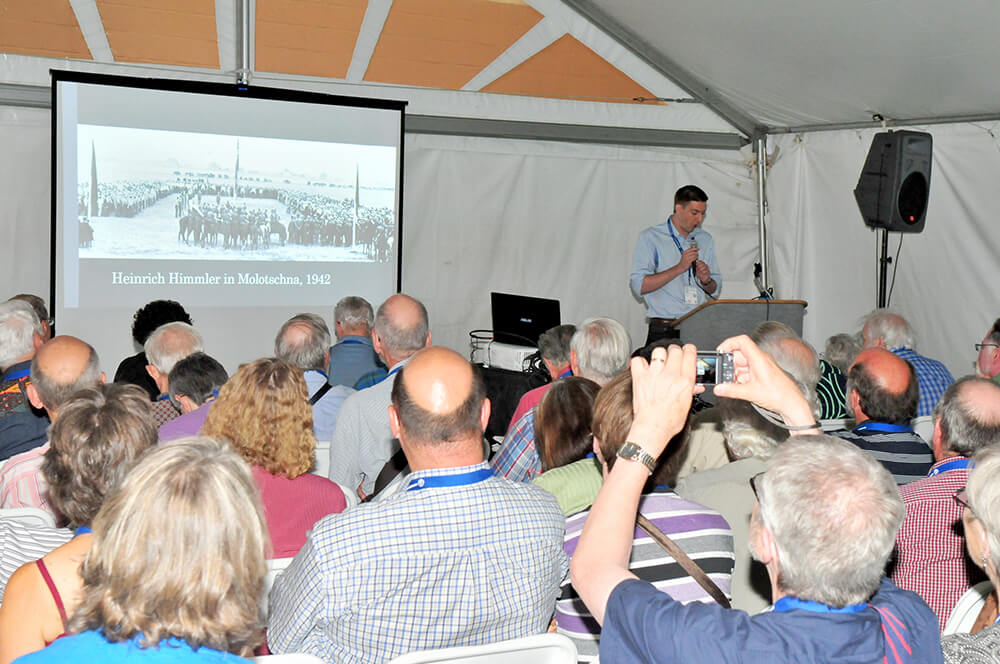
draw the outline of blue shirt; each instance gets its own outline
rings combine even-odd
[[[634,252],[630,284],[632,292],[638,297],[644,298],[648,308],[647,316],[657,318],[678,318],[708,300],[708,296],[700,286],[697,279],[688,270],[657,290],[641,295],[642,280],[646,276],[667,270],[680,262],[682,252],[674,241],[675,237],[682,249],[686,249],[688,238],[695,238],[699,251],[699,260],[707,264],[717,287],[712,296],[717,296],[721,292],[722,278],[715,251],[712,236],[698,226],[685,238],[674,227],[669,218],[665,223],[645,229],[638,237]],[[698,300],[697,304],[685,304],[685,290],[689,285],[694,287]]]
[[[897,356],[910,362],[914,368],[919,388],[919,396],[917,417],[929,416],[933,414],[934,409],[948,387],[954,382],[954,378],[946,367],[940,362],[923,356],[909,348],[898,347],[890,350]]]
[[[943,661],[937,618],[917,594],[898,588],[885,578],[867,607],[858,613],[820,613],[803,610],[765,612],[754,616],[714,604],[682,604],[647,582],[633,579],[621,582],[612,592],[608,600],[600,645],[600,659],[603,664],[622,662],[672,663],[679,662],[727,663],[746,662],[832,664],[836,662],[859,664],[938,664]]]
[[[313,406],[313,423],[314,435],[318,441],[328,441],[332,439],[337,418],[341,407],[347,397],[354,393],[354,389],[341,385],[330,388]],[[322,372],[315,370],[308,370],[303,373],[310,398],[327,382],[327,378]]]
[[[375,502],[362,504],[318,521],[302,550],[277,580],[271,593],[268,635],[269,646],[274,653],[303,652],[319,656],[324,662],[357,663],[385,662],[409,651],[468,645],[480,645],[545,632],[552,617],[559,585],[569,565],[563,550],[564,519],[555,498],[540,488],[487,475],[472,485],[439,486],[429,481],[421,490],[399,490]],[[453,476],[489,469],[487,464],[410,473],[402,488],[421,478]]]
[[[528,482],[541,475],[542,471],[540,457],[535,444],[535,437],[533,425],[535,408],[524,414],[511,428],[507,434],[499,451],[492,460],[492,466],[495,474],[516,482]]]
[[[332,385],[343,385],[352,388],[362,376],[369,373],[380,369],[384,377],[386,371],[380,364],[372,344],[370,337],[357,335],[346,335],[341,338],[330,348],[329,371],[328,381]]]
[[[99,631],[90,631],[60,638],[44,649],[18,658],[15,662],[26,664],[37,664],[60,663],[74,661],[101,662],[101,664],[113,664],[139,662],[164,662],[200,664],[249,662],[245,658],[205,647],[194,649],[182,640],[173,638],[161,642],[158,647],[141,648],[139,644],[139,638],[115,643],[107,641]]]

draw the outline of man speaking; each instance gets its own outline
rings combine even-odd
[[[639,235],[635,248],[630,284],[633,294],[646,300],[649,328],[646,344],[661,338],[678,336],[672,326],[674,321],[711,297],[717,297],[723,283],[711,235],[700,228],[706,213],[708,197],[704,191],[695,185],[686,185],[677,190],[674,199],[674,211],[666,222],[646,229]]]

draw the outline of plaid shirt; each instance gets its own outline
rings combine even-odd
[[[552,616],[559,585],[569,566],[563,550],[564,519],[554,498],[539,487],[490,477],[474,484],[397,491],[381,500],[357,506],[318,521],[302,550],[275,583],[270,597],[269,646],[274,653],[304,652],[318,656],[326,662],[374,663],[386,661],[413,650],[484,644],[545,632]],[[485,463],[474,466],[414,472],[407,482],[423,477],[453,475],[489,468]]]
[[[947,368],[940,362],[923,356],[908,348],[894,348],[890,350],[898,356],[910,362],[914,366],[919,388],[918,417],[932,415],[935,407],[945,391],[955,380]]]
[[[958,468],[899,487],[907,511],[896,541],[896,560],[891,578],[899,587],[916,592],[937,615],[942,631],[954,606],[967,589],[985,577],[969,577],[970,566],[966,564],[964,540],[960,533],[962,508],[953,498],[956,491],[966,485],[969,470]],[[952,457],[933,464],[932,469],[957,458]]]
[[[501,448],[492,461],[492,466],[495,474],[517,482],[529,482],[541,474],[542,470],[539,455],[535,446],[535,440],[533,424],[534,418],[534,408],[523,415],[519,421],[508,431]]]

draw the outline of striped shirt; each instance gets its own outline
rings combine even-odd
[[[820,361],[821,377],[816,387],[816,392],[821,408],[820,420],[840,419],[845,419],[849,417],[846,405],[846,377],[837,367],[821,359]]]
[[[706,572],[727,597],[731,597],[731,577],[734,567],[733,540],[729,524],[717,511],[680,497],[670,489],[658,489],[641,497],[639,510],[667,535]],[[636,526],[629,568],[638,578],[652,583],[655,587],[683,604],[694,602],[715,603],[708,594],[660,545],[641,529]],[[598,661],[600,627],[567,579],[563,582],[556,608],[557,631],[571,638],[576,646],[580,663]],[[574,553],[589,510],[567,518],[564,549],[570,557]]]
[[[11,575],[22,565],[37,560],[68,541],[72,538],[73,534],[69,529],[30,526],[10,518],[0,518],[0,600],[2,600],[6,585]]]
[[[49,446],[47,441],[44,445],[12,457],[0,468],[0,508],[33,507],[53,512],[46,502],[47,483],[41,471],[41,465]]]
[[[869,424],[877,424],[868,419],[850,431],[844,430],[829,432],[834,435],[853,443],[870,454],[890,472],[898,485],[903,485],[926,477],[934,461],[932,452],[926,441],[911,430],[886,432],[865,428]]]

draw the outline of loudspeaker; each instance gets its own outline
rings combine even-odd
[[[905,130],[875,134],[854,194],[863,218],[868,226],[896,232],[920,233],[924,228],[931,170],[932,138],[930,134]]]

